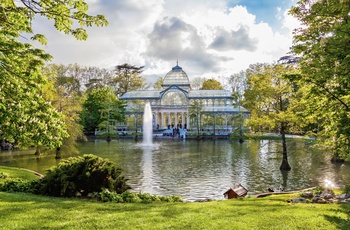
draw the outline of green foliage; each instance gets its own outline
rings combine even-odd
[[[249,138],[247,134],[246,134],[244,129],[242,127],[242,130],[239,128],[235,129],[230,135],[230,139],[233,140],[245,140]]]
[[[84,133],[92,133],[99,127],[107,129],[108,127],[108,123],[113,121],[117,122],[125,120],[125,104],[117,98],[114,92],[111,88],[105,87],[100,87],[102,88],[95,89],[87,93],[87,98],[83,104],[83,110],[81,114],[81,121],[84,128]]]
[[[293,73],[297,71],[293,66],[277,64],[276,65],[256,64],[251,66],[247,71],[247,88],[244,94],[243,106],[251,112],[251,116],[248,124],[252,129],[254,131],[268,131],[276,129],[279,129],[282,122],[292,124],[296,122],[296,118],[294,115],[294,111],[291,111],[291,106],[295,92],[293,85],[285,76]]]
[[[203,105],[201,101],[194,101],[190,106],[189,111],[190,117],[195,120],[196,124],[197,132],[197,136],[199,136],[200,127],[202,114],[203,109]]]
[[[214,79],[209,79],[204,81],[201,88],[199,89],[202,90],[223,90],[223,86],[222,88],[221,83]]]
[[[350,184],[346,184],[348,185],[344,185],[343,189],[343,193],[348,194],[346,195],[350,196]]]
[[[80,89],[80,83],[77,77],[74,73],[79,71],[79,65],[67,66],[51,64],[46,66],[43,69],[43,73],[48,77],[48,81],[45,88],[44,92],[44,96],[47,101],[51,101],[51,104],[60,112],[64,115],[64,119],[69,137],[63,139],[63,143],[58,152],[56,149],[56,158],[60,158],[59,152],[77,152],[77,140],[84,140],[83,128],[80,122],[80,113],[82,109],[82,93]],[[73,67],[76,71],[71,70]]]
[[[156,90],[161,90],[162,88],[162,86],[164,79],[163,77],[159,77],[155,83],[153,84],[153,88]]]
[[[317,125],[318,136],[326,140],[325,144],[330,147],[337,158],[350,159],[350,119],[349,115],[350,109],[350,87],[349,83],[350,73],[350,46],[348,45],[350,38],[349,30],[350,26],[350,5],[348,1],[328,0],[313,1],[305,0],[301,0],[290,10],[290,14],[299,20],[304,26],[295,30],[292,50],[296,55],[300,55],[302,59],[298,62],[302,74],[295,79],[300,83],[298,84],[306,87],[303,99],[306,101],[303,116],[312,118],[312,122]]]
[[[52,0],[44,1],[37,1],[27,0],[19,1],[7,0],[0,3],[0,17],[1,21],[0,40],[0,123],[1,127],[0,134],[1,138],[10,142],[14,142],[20,146],[29,146],[33,145],[54,148],[61,146],[64,138],[68,137],[63,119],[63,115],[59,112],[48,102],[44,98],[43,86],[46,84],[46,79],[42,74],[41,69],[46,61],[50,60],[51,56],[42,50],[38,49],[27,43],[20,42],[18,38],[28,35],[32,35],[31,39],[38,41],[43,44],[47,43],[44,34],[34,34],[32,28],[36,14],[53,21],[56,29],[65,33],[73,35],[78,39],[86,39],[87,35],[84,27],[93,25],[102,26],[107,25],[107,22],[102,15],[92,16],[86,14],[88,7],[84,1],[56,1]]]
[[[0,172],[0,177],[1,179],[5,179],[9,177],[9,174],[8,174],[4,172]]]
[[[130,188],[126,183],[127,179],[122,176],[122,170],[116,166],[116,164],[109,160],[98,157],[90,154],[91,155],[85,155],[81,157],[72,157],[62,161],[57,166],[50,168],[45,176],[41,181],[41,186],[40,193],[44,195],[55,196],[73,197],[80,193],[82,196],[86,196],[90,193],[102,191],[103,188],[120,193],[125,191]]]
[[[162,196],[152,195],[148,193],[138,192],[140,193],[132,193],[128,191],[126,191],[121,194],[115,193],[117,192],[112,192],[107,189],[104,189],[100,192],[96,192],[92,194],[92,197],[95,198],[100,201],[105,202],[127,203],[142,203],[163,202],[183,202],[183,200],[181,196],[171,195],[173,196]]]
[[[314,193],[318,195],[319,195],[326,189],[321,186],[317,186],[314,190]]]
[[[0,185],[0,189],[1,191],[12,192],[16,192],[35,193],[33,194],[38,193],[38,190],[40,182],[39,180],[33,180],[29,181],[19,178],[10,178],[6,180],[5,180],[3,184]]]
[[[287,76],[296,74],[297,70],[291,65],[276,64],[272,65],[262,64],[258,64],[254,65],[251,65],[247,71],[247,88],[244,95],[245,99],[243,105],[252,113],[248,124],[252,129],[254,131],[265,131],[276,130],[281,134],[282,144],[282,152],[283,156],[282,163],[280,167],[281,170],[289,170],[291,169],[288,162],[286,140],[285,134],[290,131],[290,127],[297,127],[298,120],[293,109],[293,103],[297,103],[296,96],[297,87],[295,87]]]
[[[123,96],[125,93],[133,90],[144,89],[146,88],[146,79],[139,75],[142,73],[144,66],[137,67],[126,63],[125,64],[116,66],[115,69],[115,76],[112,80],[111,84],[115,85],[116,95],[119,97]]]

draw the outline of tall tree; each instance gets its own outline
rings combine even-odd
[[[164,79],[163,77],[159,77],[155,83],[153,84],[153,88],[156,90],[161,90],[162,88],[162,86]]]
[[[213,79],[208,79],[204,81],[201,88],[199,89],[202,90],[223,90],[223,86],[222,88],[221,83],[216,80],[212,78]]]
[[[77,78],[71,75],[66,76],[65,66],[61,65],[50,64],[46,66],[43,71],[49,80],[45,92],[48,94],[44,95],[46,100],[51,102],[51,103],[60,113],[64,114],[64,121],[66,125],[69,136],[68,138],[63,139],[63,143],[62,146],[56,149],[56,158],[61,158],[61,151],[65,152],[69,151],[70,153],[76,151],[77,151],[77,140],[84,140],[83,128],[80,122],[80,113],[82,109],[82,93],[80,90],[80,84]]]
[[[206,79],[207,78],[201,77],[195,77],[191,82],[191,88],[195,90],[199,90],[202,87],[203,83]]]
[[[294,66],[277,64],[275,65],[260,65],[252,67],[248,72],[254,73],[250,75],[247,75],[248,87],[244,95],[244,105],[251,113],[251,118],[248,122],[248,125],[252,127],[253,130],[270,129],[279,131],[282,139],[282,153],[283,157],[280,169],[283,170],[290,170],[291,168],[288,162],[287,146],[286,141],[286,133],[290,124],[295,122],[295,117],[290,105],[291,99],[294,95],[294,90],[293,86],[286,77],[294,73],[295,71]],[[258,72],[255,70],[261,70]]]
[[[125,107],[124,103],[117,98],[115,94],[114,90],[108,87],[100,87],[102,88],[95,89],[87,93],[87,98],[83,105],[83,110],[81,114],[82,124],[84,127],[84,133],[90,134],[94,132],[98,127],[108,128],[108,122],[113,120],[114,121],[124,121]]]
[[[241,71],[238,73],[236,73],[230,76],[228,80],[228,84],[230,85],[232,93],[238,95],[243,95],[245,89],[247,88],[246,73],[245,71]]]
[[[195,102],[191,103],[189,110],[190,117],[195,120],[196,124],[197,134],[197,138],[199,138],[199,135],[201,120],[203,110],[203,106],[202,102],[198,101],[193,101]]]
[[[126,92],[134,90],[143,89],[146,87],[146,79],[144,78],[140,75],[143,71],[144,66],[137,67],[126,63],[125,64],[116,66],[115,69],[115,75],[116,75],[112,81],[112,84],[114,84],[116,91],[117,96],[120,97],[126,93]]]
[[[42,74],[41,69],[46,61],[50,60],[51,56],[27,43],[22,43],[17,39],[24,34],[32,35],[31,39],[38,41],[43,44],[46,44],[46,40],[43,34],[34,34],[32,28],[36,14],[54,21],[56,29],[67,34],[71,34],[78,39],[86,39],[87,35],[84,26],[101,25],[99,26],[107,25],[107,22],[102,15],[92,16],[86,14],[88,7],[84,1],[60,1],[48,0],[42,1],[24,0],[20,1],[8,0],[0,2],[0,19],[1,23],[0,38],[0,124],[1,128],[0,133],[1,138],[8,141],[15,142],[19,145],[37,145],[38,149],[42,146],[54,148],[60,146],[63,140],[67,135],[61,114],[50,104],[44,100],[42,87],[46,83],[46,79]],[[76,28],[73,23],[77,21],[79,25]]]
[[[290,10],[290,14],[297,18],[301,22],[302,27],[295,30],[294,35],[294,43],[292,50],[295,54],[301,56],[299,63],[302,74],[296,77],[295,80],[300,80],[301,84],[306,84],[310,86],[307,95],[310,98],[317,98],[317,100],[312,100],[309,105],[315,109],[315,113],[320,117],[319,124],[325,132],[318,133],[323,137],[328,139],[327,143],[334,153],[334,159],[350,159],[350,86],[349,82],[350,76],[350,14],[350,6],[349,1],[327,0],[312,1],[310,0],[301,0]],[[321,106],[318,102],[322,102]]]

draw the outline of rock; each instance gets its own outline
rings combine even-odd
[[[335,197],[338,199],[342,199],[342,200],[347,198],[347,194],[340,194]]]
[[[312,192],[303,192],[301,195],[301,197],[306,198],[313,198],[314,197],[314,193]]]
[[[324,191],[323,191],[320,196],[324,198],[325,199],[331,199],[335,197],[335,195],[333,191],[328,189]]]
[[[311,200],[312,203],[317,203],[320,198],[319,196],[314,196]]]
[[[327,202],[327,201],[321,198],[317,200],[317,203],[322,204],[326,204]]]

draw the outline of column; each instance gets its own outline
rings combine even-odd
[[[170,112],[168,112],[168,122],[167,126],[170,124],[171,127],[171,121]]]
[[[228,114],[227,113],[225,114],[226,120],[226,128],[228,131]]]
[[[164,128],[166,127],[165,120],[165,116],[163,111],[161,114],[161,124],[162,122],[161,127]]]
[[[157,129],[158,125],[158,112],[155,112],[155,123],[153,129]]]
[[[174,113],[175,119],[174,118],[175,122],[174,124],[176,128],[177,127],[178,121],[177,112]]]
[[[182,112],[181,115],[182,116],[181,119],[182,127],[185,125],[183,124],[187,122],[184,122],[184,112]]]
[[[188,111],[187,113],[187,120],[186,125],[187,123],[187,129],[190,129],[190,117]]]

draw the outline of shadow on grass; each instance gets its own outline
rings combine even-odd
[[[333,224],[337,227],[337,229],[345,230],[349,230],[350,228],[350,203],[346,203],[348,204],[342,204],[341,206],[342,210],[331,210],[334,211],[335,215],[326,215],[324,216],[326,220]]]

